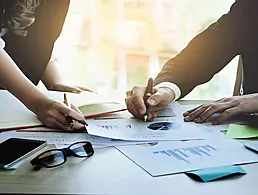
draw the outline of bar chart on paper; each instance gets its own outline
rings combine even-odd
[[[158,176],[170,174],[180,173],[188,171],[213,167],[225,166],[235,164],[249,163],[254,162],[258,162],[258,155],[248,150],[240,143],[234,140],[223,139],[219,140],[209,140],[187,141],[162,142],[158,142],[154,144],[141,144],[129,146],[121,146],[115,147],[131,160],[151,175],[154,176]]]
[[[187,160],[194,157],[198,157],[196,158],[203,157],[210,157],[213,153],[217,151],[213,146],[209,145],[205,145],[201,146],[191,147],[185,148],[181,148],[169,150],[166,150],[154,151],[153,154],[158,155],[163,155],[174,158],[178,160],[183,161],[187,163],[191,163],[191,160]]]

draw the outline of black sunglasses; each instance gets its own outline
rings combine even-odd
[[[83,142],[77,142],[73,144],[66,148],[60,149],[56,149],[48,150],[42,153],[29,162],[32,164],[30,165],[34,166],[34,170],[40,170],[42,166],[47,168],[51,168],[59,166],[63,164],[67,161],[67,156],[72,156],[82,158],[89,157],[93,155],[94,151],[90,142],[85,141]]]

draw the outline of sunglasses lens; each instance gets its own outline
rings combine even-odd
[[[87,142],[83,143],[78,143],[71,146],[70,149],[72,152],[81,157],[87,157],[92,155],[93,153],[93,149],[91,144]]]
[[[50,151],[46,153],[44,153],[40,156],[39,157],[39,161],[40,159],[41,163],[48,167],[53,167],[61,164],[65,162],[65,158],[63,153],[62,152],[57,150],[52,150],[54,151]]]

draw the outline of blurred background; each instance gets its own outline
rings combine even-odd
[[[230,7],[234,0],[71,0],[69,12],[61,35],[55,45],[54,53],[58,57],[60,70],[67,82],[87,87],[97,92],[107,94],[112,94],[123,101],[125,95],[125,91],[136,85],[146,85],[147,80],[150,76],[155,77],[166,61],[173,57],[184,48],[193,37],[205,29],[222,15],[228,12]],[[187,96],[183,99],[217,99],[226,96],[232,96],[238,60],[237,57],[231,61],[229,65],[218,74],[208,83],[197,87]]]

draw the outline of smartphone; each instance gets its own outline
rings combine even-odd
[[[0,144],[0,168],[6,168],[11,167],[15,164],[36,152],[46,146],[46,141],[33,140],[25,139],[13,138],[9,138]]]

